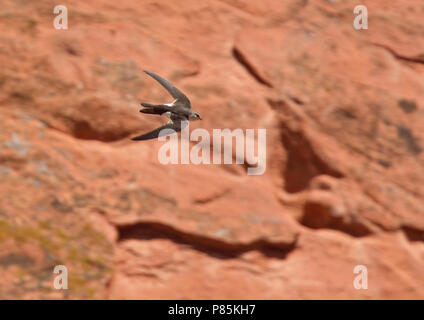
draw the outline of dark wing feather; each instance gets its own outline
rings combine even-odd
[[[188,123],[188,121],[176,121],[174,122],[170,122],[152,131],[142,135],[132,138],[132,140],[138,141],[142,140],[146,140],[158,138],[160,136],[166,136],[171,134],[175,132],[181,131]],[[166,129],[170,129],[169,130],[165,130]],[[165,131],[161,132],[163,130]]]
[[[144,72],[152,77],[160,83],[171,95],[173,97],[178,100],[187,105],[188,108],[192,107],[191,106],[189,99],[178,89],[165,79],[151,72],[144,70]]]

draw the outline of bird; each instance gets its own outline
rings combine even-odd
[[[144,70],[144,72],[160,83],[170,94],[175,99],[172,103],[155,105],[148,103],[140,103],[144,107],[140,111],[141,113],[152,114],[156,114],[160,115],[164,114],[170,118],[170,121],[166,124],[150,132],[131,138],[135,141],[154,139],[160,136],[166,136],[184,129],[188,124],[190,120],[202,120],[200,114],[192,110],[190,101],[184,93],[183,93],[170,82],[169,81],[150,71]]]

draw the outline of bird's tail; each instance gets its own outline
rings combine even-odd
[[[140,112],[144,113],[153,114],[158,114],[160,115],[168,111],[169,111],[167,106],[163,105],[154,105],[147,103],[141,103],[141,105],[145,108],[140,110]]]
[[[154,108],[156,105],[151,104],[147,103],[141,103],[142,106],[146,108]]]

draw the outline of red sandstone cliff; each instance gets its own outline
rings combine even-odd
[[[11,298],[261,299],[338,298],[358,299],[381,298],[424,298],[424,26],[422,1],[372,1],[278,0],[134,1],[68,1],[69,30],[53,29],[55,1],[24,2],[0,0],[0,247],[0,299]],[[139,114],[139,102],[169,102],[169,95],[141,70],[151,70],[171,80],[189,96],[204,120],[190,124],[193,128],[267,128],[267,172],[261,176],[248,176],[243,165],[162,165],[156,160],[161,141],[132,142],[129,138],[163,123],[165,119]],[[352,26],[354,7],[360,3],[369,7],[369,30],[356,31]],[[53,266],[63,264],[69,268],[69,291],[53,290]],[[355,290],[353,269],[357,264],[368,267],[368,290]]]

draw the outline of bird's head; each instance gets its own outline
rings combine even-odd
[[[195,120],[202,120],[202,119],[199,113],[195,112],[192,112],[190,116],[190,119]]]

